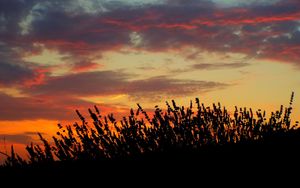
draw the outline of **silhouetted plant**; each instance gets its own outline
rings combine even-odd
[[[82,123],[75,123],[71,126],[66,126],[58,125],[59,130],[53,138],[54,144],[51,146],[48,141],[39,133],[40,140],[43,142],[43,146],[30,144],[32,145],[26,147],[29,157],[28,162],[15,154],[12,146],[11,155],[6,159],[5,166],[19,166],[41,164],[50,164],[56,161],[81,161],[136,158],[150,153],[172,151],[198,151],[204,146],[219,146],[230,144],[243,143],[262,139],[266,136],[280,132],[284,133],[298,128],[298,122],[292,126],[290,116],[291,115],[294,93],[292,93],[289,107],[284,110],[282,106],[267,119],[265,111],[258,110],[254,114],[252,109],[240,108],[236,107],[232,115],[228,112],[226,108],[221,106],[220,103],[207,107],[196,98],[195,105],[191,100],[189,108],[179,107],[172,99],[172,104],[166,103],[166,110],[163,110],[156,105],[153,117],[150,117],[144,109],[139,104],[136,113],[132,108],[128,117],[123,117],[119,124],[112,114],[105,116],[101,115],[99,110],[95,105],[94,110],[88,108],[88,110],[94,125],[90,125],[77,109],[76,112]]]

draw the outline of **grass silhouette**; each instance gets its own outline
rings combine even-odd
[[[235,107],[235,111],[231,114],[219,103],[208,107],[201,103],[198,98],[187,107],[177,105],[174,101],[170,104],[166,101],[166,111],[156,106],[153,117],[148,115],[146,111],[138,104],[137,112],[131,109],[129,115],[118,122],[113,115],[102,116],[98,108],[88,109],[93,125],[89,124],[87,120],[76,110],[81,123],[75,123],[71,126],[63,126],[59,124],[57,135],[53,136],[53,145],[39,134],[42,145],[30,145],[26,147],[29,158],[24,159],[14,152],[12,145],[11,152],[1,169],[31,169],[43,167],[48,169],[71,168],[75,166],[83,167],[99,166],[103,169],[108,164],[106,170],[110,168],[112,164],[137,163],[158,164],[157,160],[174,166],[174,161],[183,161],[192,165],[199,164],[203,165],[214,164],[220,165],[245,159],[249,164],[254,161],[262,165],[269,161],[276,162],[281,157],[281,161],[286,159],[281,156],[295,155],[300,145],[298,122],[291,124],[291,116],[294,93],[292,93],[289,106],[284,109],[283,105],[278,111],[271,113],[270,118],[265,117],[267,112],[259,110],[255,112],[250,109]]]

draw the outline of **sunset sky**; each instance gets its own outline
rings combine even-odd
[[[65,123],[79,121],[74,112],[76,108],[84,113],[95,104],[104,112],[125,115],[131,107],[135,108],[138,101],[145,109],[153,109],[156,104],[163,107],[166,100],[176,99],[178,103],[184,105],[196,97],[209,106],[214,102],[220,102],[232,111],[235,105],[242,107],[251,107],[256,110],[262,108],[270,112],[279,108],[281,104],[288,105],[291,92],[295,90],[294,120],[300,120],[300,0],[295,0],[0,0],[0,151],[8,150],[11,143],[19,148],[35,140],[36,131],[50,136],[55,133],[57,122]]]

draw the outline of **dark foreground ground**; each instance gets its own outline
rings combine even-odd
[[[261,141],[243,143],[232,145],[208,147],[204,148],[200,151],[171,150],[163,152],[149,154],[141,157],[128,159],[93,161],[69,162],[59,162],[49,165],[44,165],[22,168],[0,168],[0,181],[12,179],[27,182],[42,180],[46,182],[50,181],[61,180],[75,182],[104,181],[114,183],[120,183],[120,181],[133,181],[142,179],[150,182],[159,179],[169,180],[167,177],[171,177],[173,183],[185,179],[195,180],[209,178],[226,177],[230,179],[236,179],[245,178],[254,180],[258,178],[262,178],[266,180],[267,177],[271,177],[270,181],[274,181],[283,177],[300,177],[300,135],[298,130],[287,134],[272,135]]]

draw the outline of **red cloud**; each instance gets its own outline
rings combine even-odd
[[[97,68],[101,66],[100,64],[99,66],[99,64],[88,61],[84,61],[74,64],[74,66],[72,68],[72,72],[86,72],[91,70],[95,70]]]
[[[238,25],[251,24],[270,23],[275,22],[288,21],[299,20],[300,16],[300,12],[296,13],[279,15],[271,15],[261,16],[257,16],[250,12],[244,16],[235,15],[239,18],[234,18],[234,16],[230,19],[225,19],[217,21],[216,20],[216,25]]]
[[[141,18],[132,20],[114,19],[113,18],[103,19],[100,20],[99,24],[107,24],[128,29],[134,31],[139,31],[146,30],[151,28],[174,29],[181,29],[185,30],[195,29],[202,26],[207,26],[211,27],[216,26],[241,25],[267,23],[287,21],[296,21],[300,19],[300,9],[299,12],[272,14],[259,14],[254,10],[250,10],[238,8],[234,8],[227,10],[213,10],[216,11],[209,15],[199,15],[199,16],[183,22],[175,18],[171,20],[165,20],[163,16],[161,16],[161,20],[156,22],[148,17],[153,16],[154,18],[158,17],[154,15],[145,14],[147,15],[141,15]],[[105,31],[103,30],[97,30],[100,31]]]
[[[36,85],[40,85],[43,84],[47,76],[46,75],[48,71],[47,69],[37,68],[34,70],[33,70],[35,74],[35,76],[33,78],[25,80],[23,84],[23,86],[27,87],[31,87]]]
[[[268,59],[274,60],[276,61],[293,62],[299,62],[300,60],[299,54],[300,48],[300,46],[296,45],[289,46],[279,45],[277,46],[275,46],[271,47],[271,46],[264,51],[262,57]]]

